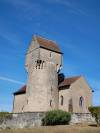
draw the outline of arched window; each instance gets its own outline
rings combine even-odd
[[[81,96],[79,99],[79,106],[82,107],[84,102],[84,98]]]
[[[61,98],[61,105],[63,105],[64,99],[62,95]]]

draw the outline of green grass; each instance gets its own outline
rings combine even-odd
[[[28,128],[24,129],[26,128],[22,129],[8,129],[2,130],[1,128],[0,133],[100,133],[100,127],[89,126],[85,125],[72,125],[74,126],[68,125],[64,125],[66,126],[47,126],[36,128]]]

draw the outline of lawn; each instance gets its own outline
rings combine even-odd
[[[93,126],[81,125],[72,125],[74,126],[70,125],[66,125],[64,126],[49,126],[45,127],[47,126],[43,127],[33,128],[28,128],[24,129],[26,128],[22,129],[6,129],[4,130],[0,129],[0,133],[100,133],[100,127]]]

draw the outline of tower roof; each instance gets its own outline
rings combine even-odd
[[[66,86],[69,86],[70,85],[79,79],[81,76],[74,76],[76,77],[72,77],[64,79],[64,81],[59,84],[59,88]]]
[[[55,42],[51,40],[49,40],[39,36],[33,36],[33,40],[34,39],[37,41],[41,48],[44,48],[55,52],[59,53],[63,54],[62,53],[56,42]]]

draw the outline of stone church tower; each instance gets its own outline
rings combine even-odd
[[[68,112],[81,113],[89,113],[88,107],[92,105],[92,89],[84,78],[83,76],[67,77],[66,79],[63,74],[59,73],[62,67],[62,54],[59,48],[56,43],[50,40],[37,36],[33,36],[32,40],[29,46],[26,56],[26,60],[25,67],[27,72],[28,78],[27,84],[25,85],[20,89],[14,93],[13,112],[13,113],[28,112],[44,112],[50,110],[56,109],[60,109]]]
[[[59,48],[56,44],[55,42],[42,38],[38,36],[34,36],[28,49],[26,57],[26,65],[25,65],[28,75],[28,80],[26,88],[26,101],[24,106],[23,107],[23,112],[42,112],[53,109],[58,109],[59,104],[58,101],[59,96],[58,95],[58,73],[59,73],[62,66],[62,54]]]

